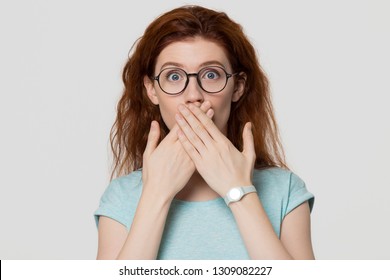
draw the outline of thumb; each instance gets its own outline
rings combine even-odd
[[[178,138],[177,134],[180,129],[178,125],[179,124],[175,124],[167,135],[167,136],[163,139],[167,141],[176,142],[174,141],[178,140]]]
[[[254,161],[256,157],[255,153],[254,140],[252,130],[252,124],[249,122],[245,124],[242,135],[243,139],[243,149],[242,153],[248,158],[252,159]]]
[[[156,148],[157,147],[160,135],[160,129],[159,125],[157,121],[152,121],[151,124],[150,130],[148,136],[147,144],[144,153],[144,158],[146,155],[147,159]]]

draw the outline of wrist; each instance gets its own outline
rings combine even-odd
[[[252,185],[251,184],[249,185],[240,185],[232,188],[227,192],[225,196],[222,197],[224,198],[226,205],[230,206],[229,205],[230,203],[237,202],[241,200],[242,198],[248,194],[257,192],[256,188]]]
[[[141,199],[153,205],[162,206],[162,207],[166,205],[170,206],[171,203],[175,195],[176,194],[171,194],[167,191],[160,191],[153,188],[149,187],[146,185],[144,185],[142,191],[140,200]],[[163,189],[167,190],[167,188],[160,188]]]
[[[232,189],[236,187],[245,186],[250,186],[254,184],[251,182],[253,181],[244,179],[240,180],[234,180],[228,179],[221,182],[220,181],[218,185],[219,189],[217,191],[219,195],[223,198],[225,197],[228,192]],[[215,188],[213,187],[212,187],[213,189]]]

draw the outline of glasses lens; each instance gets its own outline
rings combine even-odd
[[[227,80],[226,72],[221,68],[219,67],[207,67],[202,69],[199,73],[198,78],[201,84],[201,87],[206,91],[211,93],[215,93],[221,91],[225,87]]]
[[[169,94],[177,94],[181,92],[184,88],[186,84],[187,77],[185,72],[181,69],[175,68],[166,68],[160,73],[159,78],[159,83],[162,90]]]
[[[200,70],[197,75],[197,79],[200,84],[201,88],[205,91],[209,93],[215,93],[219,92],[225,88],[227,81],[227,75],[223,68],[215,66],[212,67],[206,67]],[[159,76],[158,82],[162,90],[168,94],[178,94],[182,92],[185,88],[187,84],[187,75],[185,71],[179,68],[167,68],[162,70]],[[191,73],[190,76],[195,75]]]

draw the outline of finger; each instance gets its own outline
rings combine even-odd
[[[243,149],[242,153],[248,158],[252,159],[254,161],[256,157],[255,153],[254,140],[252,130],[252,124],[249,122],[245,124],[242,135],[243,139]]]
[[[201,104],[199,108],[204,112],[205,112],[211,119],[214,114],[213,108],[212,110],[211,107],[211,103],[206,101]],[[172,134],[176,136],[177,137],[177,134],[180,128],[179,127],[176,123],[173,128],[171,130]],[[177,138],[175,139],[177,140]]]
[[[213,109],[209,109],[206,114],[211,120],[214,115],[214,110]]]
[[[207,101],[205,102],[203,102],[200,107],[201,110],[206,113],[211,107],[211,103]]]
[[[156,148],[157,147],[160,135],[160,130],[159,125],[157,121],[152,121],[151,124],[150,130],[148,136],[147,144],[144,152],[144,156],[145,156],[148,158],[151,154]]]
[[[185,119],[185,122],[178,122],[181,129],[189,140],[190,142],[194,144],[196,149],[200,152],[204,151],[198,142],[196,138],[200,138],[203,144],[210,148],[213,143],[213,139],[200,121],[196,117],[188,108],[181,104],[177,107]],[[212,123],[212,120],[208,117],[200,110],[199,110],[203,117]],[[191,103],[189,106],[194,107]]]
[[[221,139],[222,134],[218,128],[210,118],[195,106],[194,107],[191,103],[188,107],[188,108],[199,121],[208,133],[214,140],[219,141],[223,139]]]
[[[205,106],[203,105],[206,103],[202,103],[200,109],[205,112],[207,116],[211,119],[214,115],[214,110],[210,108],[211,106],[210,102],[207,102]],[[169,135],[170,135],[168,139],[170,139],[173,141],[179,141],[177,136],[178,132],[180,129],[179,125],[176,123],[172,129],[170,130]]]
[[[180,128],[179,127],[177,124],[175,124],[167,135],[164,139],[164,140],[169,141],[169,140],[173,141],[177,141],[178,139],[177,134]],[[213,117],[214,113],[213,109],[211,109],[211,105],[210,102],[204,102],[200,105],[200,109],[204,112],[211,118]]]
[[[206,101],[201,104],[200,108],[210,119],[212,118],[214,114],[214,110],[212,109],[211,108],[211,103],[207,101]]]
[[[182,145],[184,149],[196,166],[201,158],[201,157],[198,151],[187,138],[182,130],[179,130],[178,133],[178,138]]]
[[[179,124],[175,124],[164,139],[164,140],[169,141],[170,141],[174,142],[178,140],[177,134],[180,129],[178,125]]]
[[[184,133],[184,134],[187,139],[194,147],[200,154],[204,153],[206,149],[205,144],[207,145],[207,140],[206,143],[202,141],[199,134],[206,133],[207,133],[201,125],[196,119],[193,115],[192,118],[191,122],[197,122],[199,126],[196,126],[196,124],[189,125],[185,118],[180,114],[176,114],[175,117],[178,124],[180,128],[180,130],[178,134],[180,134],[180,132]],[[211,139],[210,136],[208,136],[210,142]],[[187,113],[191,114],[189,111]]]
[[[194,137],[196,141],[195,136],[199,137],[206,146],[212,145],[212,139],[208,132],[200,121],[196,117],[188,108],[181,104],[178,108],[180,112],[185,119],[186,123],[183,122],[179,123],[181,129],[190,141],[195,145],[196,143],[192,141]],[[204,112],[203,112],[198,108],[192,104],[189,104],[189,107],[193,107],[197,109],[203,117],[207,119],[208,121],[212,123],[209,117],[206,116]],[[198,148],[198,146],[194,146],[200,151],[201,152]],[[189,127],[186,125],[188,123]],[[195,133],[195,135],[192,134]]]

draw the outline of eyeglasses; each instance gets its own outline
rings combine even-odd
[[[227,73],[222,67],[216,66],[209,66],[204,68],[203,68],[197,73],[186,73],[183,69],[177,68],[166,68],[161,71],[158,76],[152,77],[152,79],[157,81],[162,91],[170,95],[177,95],[181,93],[185,90],[188,85],[189,81],[189,77],[193,76],[197,78],[198,85],[206,92],[211,94],[221,92],[226,86],[229,78],[237,74],[238,73]]]

